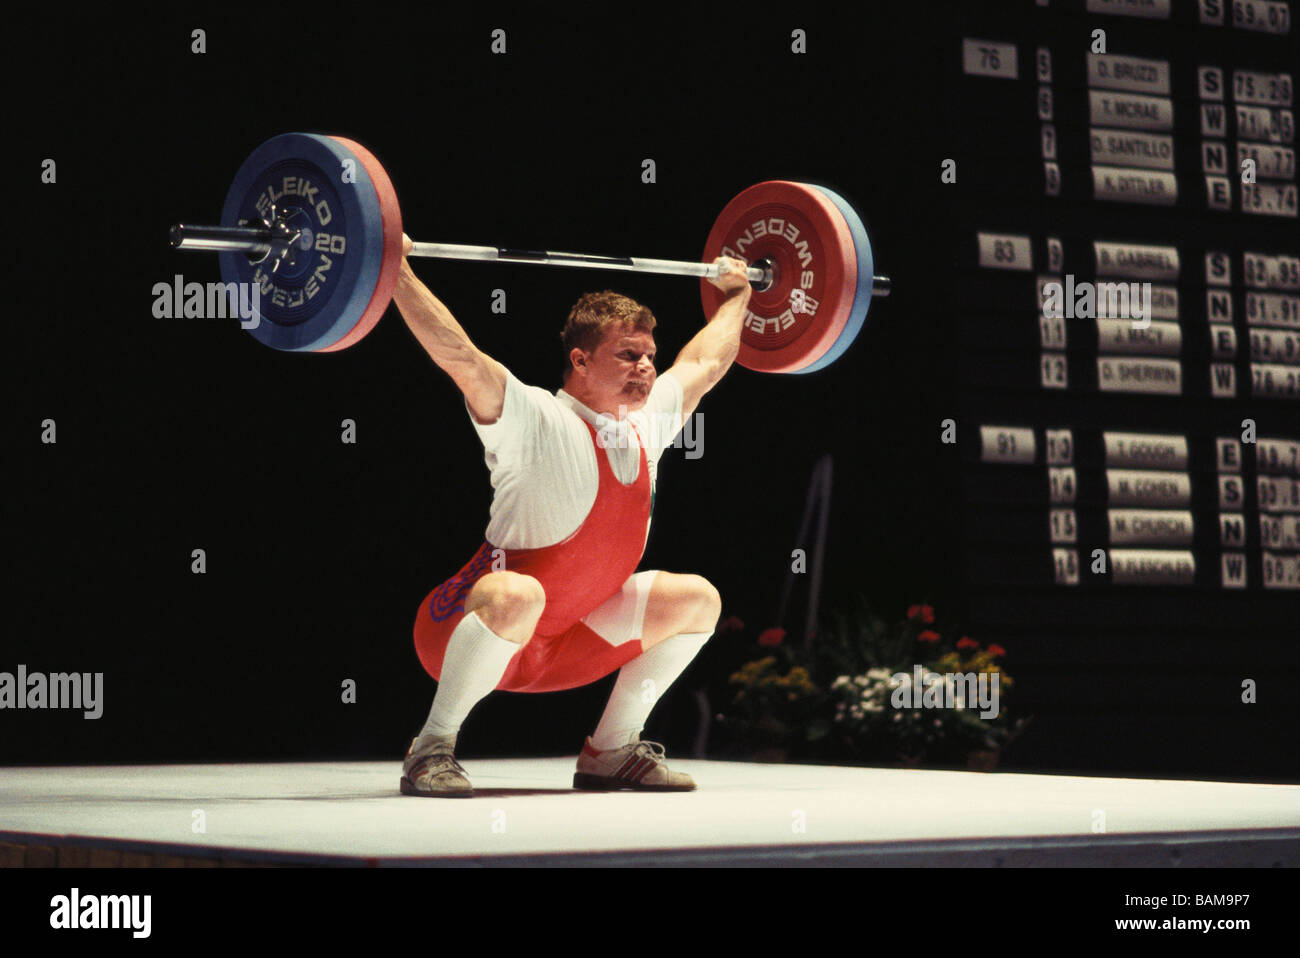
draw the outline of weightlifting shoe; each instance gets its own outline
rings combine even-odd
[[[441,738],[433,736],[420,736],[413,741],[404,761],[400,788],[401,794],[428,797],[473,797],[473,790],[464,770],[454,758],[455,737]]]
[[[664,747],[658,743],[644,742],[637,736],[626,746],[609,750],[597,750],[588,736],[579,757],[573,783],[574,788],[588,790],[690,791],[696,788],[694,781],[686,773],[670,771],[666,765]]]

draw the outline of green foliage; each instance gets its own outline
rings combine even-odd
[[[1026,721],[1012,718],[1006,702],[1013,683],[1001,664],[1006,651],[994,644],[983,647],[948,623],[938,624],[932,607],[913,604],[903,618],[890,621],[877,614],[861,595],[849,609],[829,615],[829,625],[817,634],[808,649],[787,643],[782,629],[768,629],[747,650],[750,658],[729,674],[730,702],[723,719],[744,752],[754,756],[777,751],[790,758],[845,762],[962,763],[972,754],[998,751],[1020,733]],[[970,690],[962,678],[944,677],[983,675],[987,693],[997,681],[998,716],[981,718],[982,704],[963,695]],[[932,685],[929,695],[942,694],[945,707],[912,707],[908,697],[919,666],[922,680],[917,696]]]

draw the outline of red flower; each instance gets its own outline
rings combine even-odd
[[[997,657],[1006,655],[1006,650],[998,644],[990,644],[987,650],[991,656]]]
[[[933,624],[934,620],[934,612],[933,608],[927,605],[914,605],[908,609],[907,616],[910,619],[919,619],[926,624]]]
[[[917,637],[918,641],[926,643],[934,643],[939,641],[941,637],[940,634],[932,630],[923,630]]]
[[[962,637],[956,644],[957,649],[979,649],[979,643],[968,637]]]
[[[757,641],[759,645],[767,647],[774,647],[780,645],[786,635],[785,629],[778,627],[774,627],[763,631],[758,637]]]
[[[735,631],[740,631],[744,629],[744,622],[737,616],[731,615],[721,621],[716,627],[716,631],[720,633]]]

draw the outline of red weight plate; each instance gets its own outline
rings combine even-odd
[[[703,260],[710,262],[723,255],[753,263],[763,258],[772,261],[775,279],[769,290],[753,292],[742,331],[738,362],[750,369],[769,372],[793,372],[819,360],[835,343],[851,316],[857,285],[858,258],[853,239],[844,217],[829,198],[812,186],[786,181],[767,181],[750,187],[734,198],[720,214],[706,242]],[[712,318],[724,300],[722,292],[706,280],[700,282],[706,316]]]
[[[383,258],[378,281],[369,304],[357,324],[336,343],[316,351],[329,352],[342,350],[361,340],[372,330],[386,311],[392,299],[402,258],[402,227],[400,209],[391,181],[382,165],[366,148],[352,140],[337,136],[330,136],[333,140],[352,152],[365,170],[376,191],[381,209],[383,229]]]

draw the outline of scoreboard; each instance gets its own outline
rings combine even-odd
[[[1032,621],[1038,613],[1075,626],[1143,620],[1164,628],[1217,624],[1226,633],[1248,595],[1251,621],[1300,638],[1300,220],[1297,205],[1295,85],[1299,60],[1292,4],[1275,0],[1079,0],[1041,0],[1007,15],[968,16],[947,51],[966,142],[986,145],[978,192],[963,191],[952,241],[960,282],[950,305],[958,339],[966,568],[973,617],[987,627]]]

